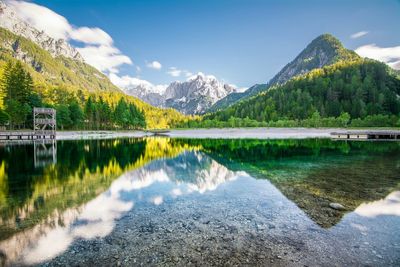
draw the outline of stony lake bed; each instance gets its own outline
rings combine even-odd
[[[56,142],[55,161],[49,144],[45,154],[42,146],[26,144],[5,146],[0,148],[1,168],[1,213],[0,242],[1,258],[4,265],[16,266],[189,266],[244,266],[398,266],[400,262],[400,171],[400,144],[396,142],[365,142],[333,141],[329,139],[275,139],[271,140],[249,139],[198,139],[155,137],[130,137],[87,140],[60,140]],[[13,159],[19,157],[18,165]]]

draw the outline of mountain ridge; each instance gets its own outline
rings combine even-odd
[[[154,90],[154,85],[144,82],[138,84],[131,88],[126,88],[123,92],[137,97],[148,103],[161,107],[173,108],[185,114],[202,114],[217,101],[237,90],[232,86],[222,82],[212,75],[206,75],[202,73],[199,73],[191,77],[186,81],[182,82],[178,81],[173,82],[162,91],[158,90]]]
[[[17,35],[24,37],[32,41],[48,52],[55,57],[62,56],[83,62],[84,60],[83,58],[77,50],[62,39],[55,39],[46,34],[44,31],[40,31],[37,29],[31,26],[25,21],[18,17],[17,12],[13,6],[7,5],[4,1],[0,0],[0,27],[4,28],[12,32]]]
[[[269,88],[275,85],[284,83],[296,76],[304,74],[312,70],[326,66],[342,60],[351,60],[360,58],[354,51],[346,49],[337,38],[330,34],[323,34],[313,39],[296,57],[296,58],[287,64],[266,84],[260,84],[252,86],[246,91],[242,93],[236,93],[229,95],[224,99],[217,101],[207,112],[213,112],[225,108],[241,100],[255,95],[260,92],[265,91]]]
[[[307,125],[322,125],[326,127],[346,127],[351,119],[352,125],[359,126],[398,126],[400,122],[398,118],[400,111],[400,79],[392,72],[390,67],[384,63],[375,60],[359,58],[354,60],[340,61],[295,77],[283,84],[278,84],[254,96],[242,100],[222,110],[208,114],[202,119],[214,122],[230,122],[234,125],[244,122],[249,123],[265,122],[269,125],[280,125],[280,127],[301,125],[307,121]]]
[[[34,72],[30,72],[38,80],[57,86],[68,85],[68,87],[75,89],[84,89],[92,92],[97,91],[103,91],[120,92],[121,90],[109,81],[108,77],[92,66],[82,61],[69,58],[60,55],[55,57],[49,52],[31,40],[13,33],[5,28],[0,27],[0,55],[3,60],[7,60],[13,58],[20,60],[33,68]]]

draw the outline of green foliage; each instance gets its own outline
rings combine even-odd
[[[369,60],[342,61],[333,65],[314,70],[302,76],[294,78],[283,85],[274,87],[247,100],[238,103],[224,110],[205,115],[204,121],[210,120],[219,122],[223,121],[227,122],[234,120],[246,118],[260,122],[268,122],[268,125],[295,125],[305,125],[309,127],[326,126],[334,126],[345,127],[349,124],[351,119],[359,119],[372,126],[394,125],[392,121],[382,121],[381,125],[376,121],[372,121],[371,118],[384,118],[381,116],[399,116],[400,112],[400,80],[392,75],[385,64]],[[373,115],[383,115],[377,117]]]
[[[8,61],[14,58],[15,51],[19,50],[24,52],[25,58],[29,59],[30,73],[35,76],[36,79],[42,83],[49,83],[55,86],[61,86],[67,84],[71,89],[76,90],[83,88],[91,92],[102,91],[120,91],[116,86],[112,84],[106,76],[91,66],[83,62],[60,56],[55,58],[48,52],[37,45],[33,42],[23,37],[14,34],[6,29],[0,28],[0,60]],[[13,44],[13,50],[9,49],[4,45],[1,48],[1,44],[6,44],[4,43],[9,43]]]
[[[30,89],[21,93],[30,92],[28,101],[22,100],[32,107],[42,106],[55,107],[61,104],[69,105],[75,101],[83,110],[86,106],[86,100],[90,97],[102,103],[95,107],[96,112],[83,120],[72,118],[76,115],[81,118],[75,104],[70,111],[70,115],[73,122],[70,127],[74,129],[111,129],[120,128],[114,122],[112,107],[116,105],[120,99],[124,98],[126,102],[135,106],[141,112],[131,111],[139,117],[144,116],[146,122],[141,118],[134,123],[140,126],[130,126],[130,128],[168,128],[172,125],[190,119],[190,117],[183,115],[176,110],[156,108],[134,97],[126,95],[114,85],[110,81],[105,75],[86,63],[63,57],[55,57],[28,39],[16,35],[5,29],[0,28],[0,77],[2,90],[0,90],[0,109],[6,110],[6,90],[3,89],[5,84],[11,88],[23,88],[22,85]],[[26,75],[26,84],[13,84],[14,78],[4,82],[5,77],[12,75],[20,80],[22,73]],[[32,127],[32,115],[28,112],[25,122],[14,127]],[[16,66],[17,63],[25,72],[10,73],[8,65]],[[21,51],[25,54],[24,61],[16,60],[16,51]],[[15,115],[10,113],[10,120],[14,119]],[[12,92],[20,92],[13,89]],[[14,123],[9,125],[13,127]]]
[[[69,110],[72,127],[76,129],[80,129],[83,123],[84,119],[84,114],[82,109],[78,103],[77,101],[72,101],[69,105]]]
[[[238,93],[233,93],[215,103],[209,110],[209,112],[214,112],[226,108],[231,105],[238,102],[240,100],[244,100],[256,95],[267,90],[273,86],[284,83],[291,78],[321,67],[322,65],[327,66],[342,61],[348,61],[359,60],[360,58],[355,52],[345,48],[337,38],[329,34],[322,34],[313,40],[293,61],[289,63],[266,84],[256,84],[244,92]],[[322,54],[324,60],[320,59]]]
[[[8,123],[10,118],[8,114],[6,112],[1,109],[0,110],[0,126],[2,126]]]
[[[57,127],[62,129],[63,131],[64,129],[65,128],[69,128],[72,124],[71,116],[70,111],[68,105],[62,104],[61,104],[56,107],[57,115]]]
[[[5,107],[5,112],[2,111],[0,121],[2,125],[9,123],[11,129],[16,128],[32,128],[32,111],[33,107],[47,106],[56,108],[57,112],[57,127],[62,130],[67,129],[141,129],[146,127],[145,114],[132,102],[128,102],[120,95],[119,100],[117,107],[118,111],[116,112],[109,103],[114,100],[108,98],[106,102],[102,95],[98,96],[94,94],[87,97],[80,91],[74,93],[62,88],[55,88],[48,94],[41,92],[40,94],[34,91],[34,86],[30,74],[25,69],[22,63],[18,62],[15,63],[9,62],[5,65],[1,79],[1,90],[4,96],[3,102]],[[84,105],[84,111],[81,109]]]
[[[360,118],[354,119],[352,120],[350,126],[353,127],[400,127],[400,119],[398,116],[390,115],[392,116],[379,114],[377,115],[369,115],[363,119],[358,119]]]
[[[15,127],[24,127],[28,116],[32,111],[32,107],[28,104],[31,99],[31,94],[33,87],[33,83],[32,78],[29,73],[25,71],[21,63],[12,64],[10,61],[6,65],[3,71],[3,74],[0,78],[1,89],[3,98],[3,103],[6,112],[9,116],[8,117],[11,130]]]

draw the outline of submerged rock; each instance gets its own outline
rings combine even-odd
[[[329,207],[336,210],[346,210],[346,208],[342,205],[339,203],[331,203],[330,202]]]

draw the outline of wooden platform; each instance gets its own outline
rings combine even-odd
[[[390,130],[356,130],[358,131],[354,131],[332,132],[331,134],[332,138],[336,139],[355,140],[389,140],[400,141],[400,131]]]
[[[57,134],[53,131],[42,131],[38,132],[30,131],[2,131],[4,132],[0,132],[0,141],[7,141],[28,140],[32,140],[51,139],[55,139]]]

